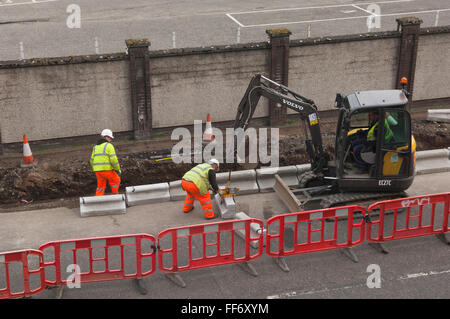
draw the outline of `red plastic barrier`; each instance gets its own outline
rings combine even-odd
[[[360,244],[364,241],[365,235],[365,208],[358,206],[347,206],[326,209],[284,214],[277,215],[267,220],[266,252],[269,256],[280,257],[298,254],[320,251],[342,248],[349,248]],[[343,220],[342,215],[347,217],[346,223],[345,241],[340,243],[338,239],[338,226],[343,224]],[[286,249],[286,226],[291,224],[291,239],[292,249]],[[301,224],[307,226],[305,238],[300,238],[299,233],[299,227]],[[325,230],[326,226],[333,229],[333,234],[331,238],[325,239]],[[360,212],[360,223],[355,223],[355,212]],[[312,238],[313,233],[320,233],[320,240],[314,240]],[[354,240],[354,230],[359,230],[359,236]],[[313,229],[312,223],[320,224],[319,228]],[[275,223],[279,223],[277,225],[271,226]],[[272,233],[274,229],[277,233]]]
[[[371,242],[382,243],[380,242],[421,236],[446,233],[450,231],[449,224],[449,218],[450,212],[449,208],[450,198],[450,193],[444,193],[440,194],[435,194],[390,200],[378,202],[370,205],[368,209],[369,217],[374,218],[369,214],[379,208],[379,217],[375,220],[371,220],[367,227],[367,239]],[[424,207],[431,204],[431,214],[429,218],[430,223],[424,225]],[[436,225],[436,213],[439,213],[436,209],[439,203],[442,208],[442,226]],[[400,229],[399,222],[399,210],[406,210],[405,223],[404,227]],[[386,211],[393,211],[392,221],[386,222]],[[412,215],[411,208],[418,207],[418,215]],[[392,234],[388,236],[384,234],[389,231],[386,226],[392,226]],[[411,226],[413,220],[417,220],[417,226]],[[374,227],[378,227],[378,232],[374,234]]]
[[[135,234],[131,235],[126,235],[106,237],[89,238],[50,242],[43,245],[39,248],[45,255],[44,266],[49,272],[52,267],[55,273],[55,280],[45,279],[46,286],[60,286],[66,284],[70,273],[66,273],[68,264],[78,265],[83,268],[81,263],[88,264],[89,270],[84,272],[80,271],[80,283],[94,282],[127,279],[140,279],[148,276],[154,273],[156,268],[155,237],[147,234]],[[120,265],[116,268],[114,256],[118,254],[110,254],[109,249],[120,249]],[[148,240],[151,248],[149,253],[143,253],[143,240]],[[125,259],[125,249],[132,250],[133,260]],[[53,256],[53,260],[46,262],[47,256],[47,252]],[[83,251],[87,252],[87,256],[76,256]],[[128,272],[125,268],[130,265],[134,272]],[[143,271],[144,266],[150,266],[149,270]],[[99,266],[102,270],[93,270]],[[130,264],[125,264],[126,260]],[[62,267],[63,262],[66,267]],[[95,255],[100,255],[100,257],[94,256]]]
[[[0,278],[4,279],[0,281],[0,295],[0,299],[17,298],[29,297],[37,294],[41,292],[45,289],[45,277],[43,265],[43,255],[41,251],[33,250],[23,250],[19,251],[0,253]],[[13,292],[11,280],[11,263],[18,262],[22,264],[23,286],[24,290],[19,292]],[[39,277],[39,286],[35,289],[31,289],[30,276],[37,273]],[[31,269],[29,257],[31,255],[37,256],[39,265],[36,269]],[[5,289],[1,289],[4,285]]]
[[[261,233],[256,237],[251,237],[251,224],[257,224],[263,230],[263,223],[261,220],[250,218],[251,219],[226,221],[213,223],[179,227],[167,229],[158,234],[158,245],[159,251],[158,255],[159,265],[159,269],[164,272],[169,273],[208,267],[250,261],[258,258],[262,255],[263,249],[263,234]],[[235,241],[235,233],[239,231],[244,232],[244,244],[242,256],[238,256],[239,248]],[[252,242],[258,242],[258,251],[252,254],[250,246]],[[182,252],[187,251],[187,255],[183,256],[179,255],[178,246],[184,245],[188,247],[183,247]],[[169,256],[170,266],[165,266],[164,256]],[[170,247],[168,248],[160,247],[166,239]],[[230,247],[228,252],[221,251],[226,247]],[[195,248],[201,246],[200,253],[198,253]],[[185,266],[179,260],[185,258]],[[198,238],[198,242],[195,242],[194,238]],[[195,256],[196,252],[199,256]]]

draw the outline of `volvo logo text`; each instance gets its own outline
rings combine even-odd
[[[283,99],[282,102],[287,105],[295,108],[299,110],[303,110],[303,107],[302,106],[288,100]]]

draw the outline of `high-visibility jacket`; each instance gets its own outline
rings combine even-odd
[[[367,136],[367,141],[375,141],[376,139],[376,134],[375,130],[378,126],[379,122],[378,120],[369,130]],[[387,120],[385,118],[385,142],[387,142],[391,139],[393,135],[392,130],[391,130]]]
[[[206,194],[209,190],[210,186],[209,177],[208,179],[209,172],[212,168],[210,164],[206,163],[204,163],[196,166],[186,173],[184,174],[183,179],[187,181],[193,182],[197,187],[199,191],[199,192],[202,196]]]
[[[118,161],[114,147],[111,143],[105,141],[104,143],[98,144],[94,146],[91,156],[90,161],[92,167],[94,172],[99,171],[105,171],[116,170],[116,171],[120,170],[120,166]]]

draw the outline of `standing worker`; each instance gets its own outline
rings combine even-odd
[[[216,180],[216,173],[219,169],[219,163],[217,159],[212,159],[205,163],[197,165],[185,174],[182,179],[182,187],[187,193],[183,208],[183,213],[188,213],[194,209],[193,205],[195,198],[199,201],[203,210],[206,219],[210,219],[214,218],[213,207],[209,190],[211,187],[216,194],[219,189]]]
[[[111,142],[114,138],[111,130],[105,128],[101,133],[102,138],[96,144],[93,149],[90,160],[91,167],[96,174],[97,180],[96,196],[104,196],[107,181],[109,184],[113,194],[118,194],[121,178],[120,179],[121,173],[120,166],[116,154],[115,149]]]

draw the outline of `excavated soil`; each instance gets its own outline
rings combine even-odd
[[[30,209],[61,206],[74,207],[78,206],[78,198],[82,196],[94,196],[96,186],[96,178],[90,167],[89,160],[92,146],[85,146],[81,148],[67,147],[60,149],[34,151],[32,142],[30,142],[34,157],[39,162],[35,168],[20,168],[21,154],[7,154],[0,157],[0,212],[7,212]],[[169,160],[155,160],[155,154],[170,154],[171,147],[175,142],[167,138],[142,142],[118,141],[114,142],[122,169],[122,180],[120,191],[125,193],[125,187],[130,186],[172,181],[180,179],[185,172],[191,168],[194,164],[176,164]],[[413,131],[417,144],[417,150],[424,150],[450,147],[450,123],[438,123],[419,119],[413,121]],[[308,163],[308,158],[304,146],[304,140],[299,137],[300,133],[299,126],[295,125],[280,128],[279,162],[280,166]],[[325,149],[330,155],[334,152],[335,122],[322,123],[322,131]],[[221,165],[221,171],[225,172],[232,168],[237,170],[260,167],[260,165],[241,164],[236,167]]]

